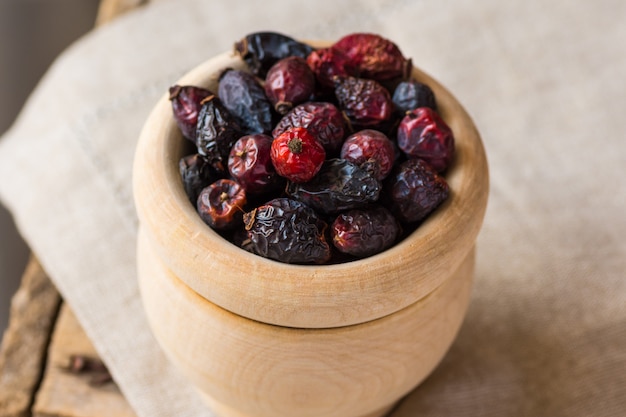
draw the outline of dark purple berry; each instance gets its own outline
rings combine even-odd
[[[444,177],[440,176],[428,163],[420,159],[411,159],[402,163],[394,173],[390,176],[385,184],[386,196],[390,203],[389,207],[399,220],[408,223],[419,222],[423,220],[449,197],[449,187]]]
[[[337,249],[341,252],[360,257],[370,256],[379,253],[393,245],[400,234],[401,229],[396,219],[388,210],[383,207],[368,208],[370,209],[353,210],[340,214],[333,222],[330,229],[332,242]]]
[[[389,92],[380,84],[374,80],[352,77],[335,77],[335,95],[339,103],[339,108],[342,109],[353,124],[361,126],[373,126],[389,120],[393,110],[393,104]]]
[[[241,70],[227,69],[221,75],[219,79],[218,91],[218,95],[224,105],[235,118],[245,134],[267,133],[268,135],[272,130],[272,106],[265,94],[264,89],[255,77],[250,73]]]
[[[270,102],[278,113],[283,115],[293,108],[293,106],[308,100],[312,97],[315,91],[315,79],[314,75],[303,58],[294,56],[282,59],[272,66],[268,72],[265,81],[265,93]]]
[[[192,154],[181,158],[179,162],[179,169],[185,191],[191,202],[195,205],[198,197],[202,189],[203,189],[219,178],[217,173],[203,156],[199,154]]]
[[[330,258],[331,254],[330,246],[326,239],[327,224],[318,217],[313,210],[302,203],[288,198],[276,198],[244,215],[244,222],[248,235],[249,242],[245,244],[246,249],[265,257],[287,263],[311,264],[319,264],[327,262]]]
[[[260,77],[265,78],[268,69],[279,60],[291,56],[297,56],[305,59],[313,50],[312,47],[304,43],[297,41],[290,37],[276,32],[256,32],[247,35],[242,39],[235,43],[235,52],[241,56],[248,66],[249,70],[254,74]]]
[[[270,151],[273,139],[269,136],[261,134],[242,136],[234,145],[231,150],[228,162],[228,169],[231,176],[234,179],[245,189],[248,194],[258,194],[273,190],[279,186],[281,182],[271,160]]]
[[[213,93],[203,88],[192,86],[185,86],[175,85],[169,88],[169,98],[171,102],[174,118],[184,137],[195,143],[196,133],[196,126],[202,100]]]
[[[407,113],[400,123],[397,133],[397,142],[400,149],[410,158],[421,158],[428,162],[433,168],[439,172],[445,171],[452,161],[454,156],[455,147],[455,143],[452,131],[439,115],[433,109],[426,107],[420,107]]]
[[[393,94],[392,99],[397,113],[403,114],[409,111],[421,107],[428,107],[436,111],[437,109],[434,93],[429,86],[420,82],[413,80],[407,80],[399,83],[396,87]]]
[[[196,145],[199,153],[204,156],[215,169],[221,172],[226,172],[228,159],[231,147],[242,134],[239,126],[236,121],[222,104],[219,98],[214,95],[210,95],[202,101],[202,106],[198,118],[196,137]]]
[[[203,221],[216,230],[225,230],[232,229],[241,224],[245,205],[247,201],[245,191],[237,182],[229,179],[220,179],[202,190],[197,201],[197,210]]]
[[[334,104],[323,102],[306,102],[295,107],[285,115],[276,125],[272,133],[275,138],[287,130],[294,127],[302,127],[307,129],[322,144],[328,155],[338,151],[343,141],[346,131],[346,122],[340,110]]]
[[[341,211],[360,207],[378,200],[381,187],[380,182],[369,173],[350,161],[335,158],[326,160],[317,175],[307,182],[303,183],[288,183],[286,190],[287,194],[311,207],[320,213],[333,214]]]
[[[393,142],[383,133],[372,129],[365,129],[350,135],[343,143],[340,155],[341,158],[351,161],[372,174],[377,180],[382,180],[388,175],[392,168],[395,161],[395,151]]]

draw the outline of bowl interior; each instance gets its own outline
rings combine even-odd
[[[344,326],[374,320],[402,309],[427,295],[440,285],[458,266],[473,246],[484,216],[488,191],[488,173],[486,157],[480,137],[470,117],[454,97],[441,84],[415,67],[412,77],[429,85],[436,95],[440,114],[454,132],[456,143],[455,161],[445,174],[451,190],[450,198],[408,237],[391,248],[375,256],[341,264],[314,266],[284,264],[249,253],[224,239],[202,222],[185,194],[178,169],[178,161],[188,150],[187,141],[183,139],[172,116],[171,106],[166,93],[158,102],[144,126],[137,149],[134,170],[134,191],[140,226],[154,246],[154,250],[175,275],[206,300],[239,315],[258,321],[290,327],[321,328]],[[218,74],[226,67],[245,69],[243,61],[231,53],[223,53],[201,64],[175,83],[183,85],[197,85],[216,91]]]

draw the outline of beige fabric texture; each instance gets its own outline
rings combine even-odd
[[[230,49],[233,41],[254,30],[271,29],[310,39],[334,39],[353,31],[378,32],[395,41],[417,65],[447,86],[471,113],[485,142],[491,169],[490,203],[478,243],[476,279],[470,310],[456,342],[437,370],[393,411],[393,417],[622,416],[626,414],[626,141],[626,24],[626,2],[619,0],[542,2],[482,0],[439,2],[411,1],[344,1],[318,0],[311,2],[162,0],[96,30],[66,51],[53,65],[27,103],[12,129],[0,141],[0,197],[13,213],[20,230],[83,325],[139,417],[211,416],[189,384],[168,364],[149,332],[139,299],[135,273],[136,218],[131,193],[131,171],[134,148],[141,126],[153,104],[180,75],[214,54]]]

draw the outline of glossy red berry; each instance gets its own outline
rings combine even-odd
[[[271,148],[271,159],[278,174],[296,183],[307,182],[316,175],[325,159],[326,155],[324,148],[316,138],[304,128],[298,127],[289,129],[274,139]]]
[[[380,81],[400,77],[406,78],[410,73],[412,67],[411,60],[405,58],[396,44],[385,38],[379,35],[370,33],[353,33],[342,38],[335,43],[332,47],[341,51],[349,57],[351,64],[356,67],[360,77],[373,79]]]
[[[180,130],[184,137],[195,143],[196,135],[196,126],[201,105],[203,99],[213,94],[211,91],[197,86],[187,86],[175,85],[169,88],[169,99],[172,105],[173,115]]]
[[[388,175],[392,168],[395,160],[395,151],[393,143],[384,133],[370,129],[366,129],[357,132],[349,136],[344,142],[342,146],[340,156],[341,158],[352,162],[369,172],[378,180],[382,180]]]
[[[370,256],[379,253],[393,245],[400,235],[401,229],[396,219],[388,210],[380,206],[367,209],[356,209],[340,214],[333,222],[330,229],[332,242],[335,247],[341,252],[360,257]]]
[[[236,181],[245,189],[247,194],[260,194],[275,189],[280,182],[278,176],[271,160],[270,153],[271,146],[273,139],[269,136],[261,134],[247,135],[237,140],[230,152],[228,163],[228,169],[231,176]]]
[[[350,121],[357,125],[364,126],[374,126],[386,121],[390,118],[393,110],[393,104],[389,92],[380,84],[374,80],[352,77],[335,77],[335,95],[339,103],[339,107],[343,110]]]
[[[306,102],[295,107],[284,116],[276,125],[272,133],[275,138],[288,129],[295,127],[302,127],[307,129],[311,134],[317,138],[324,148],[328,155],[338,151],[344,139],[347,128],[345,119],[341,112],[336,106],[331,103],[323,102]]]
[[[305,59],[296,56],[292,56],[280,60],[270,68],[267,74],[264,87],[266,96],[279,114],[283,115],[293,108],[293,106],[308,100],[312,97],[315,91],[315,76],[306,63]]]
[[[407,113],[400,123],[397,133],[397,142],[399,147],[405,154],[411,158],[421,158],[428,162],[433,168],[439,172],[445,171],[452,161],[454,156],[455,148],[455,142],[452,131],[449,127],[433,109],[426,107],[420,107]]]
[[[234,228],[242,223],[243,213],[244,207],[247,201],[245,190],[238,183],[233,180],[227,179],[220,179],[202,190],[197,201],[197,210],[203,221],[213,228],[219,230],[225,230]]]

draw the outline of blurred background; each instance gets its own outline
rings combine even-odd
[[[93,27],[98,7],[98,0],[0,0],[0,136],[11,126],[28,96],[54,59],[59,54],[70,44],[88,31]],[[0,202],[0,339],[7,325],[11,297],[17,289],[29,255],[28,248],[20,237],[6,208]]]

